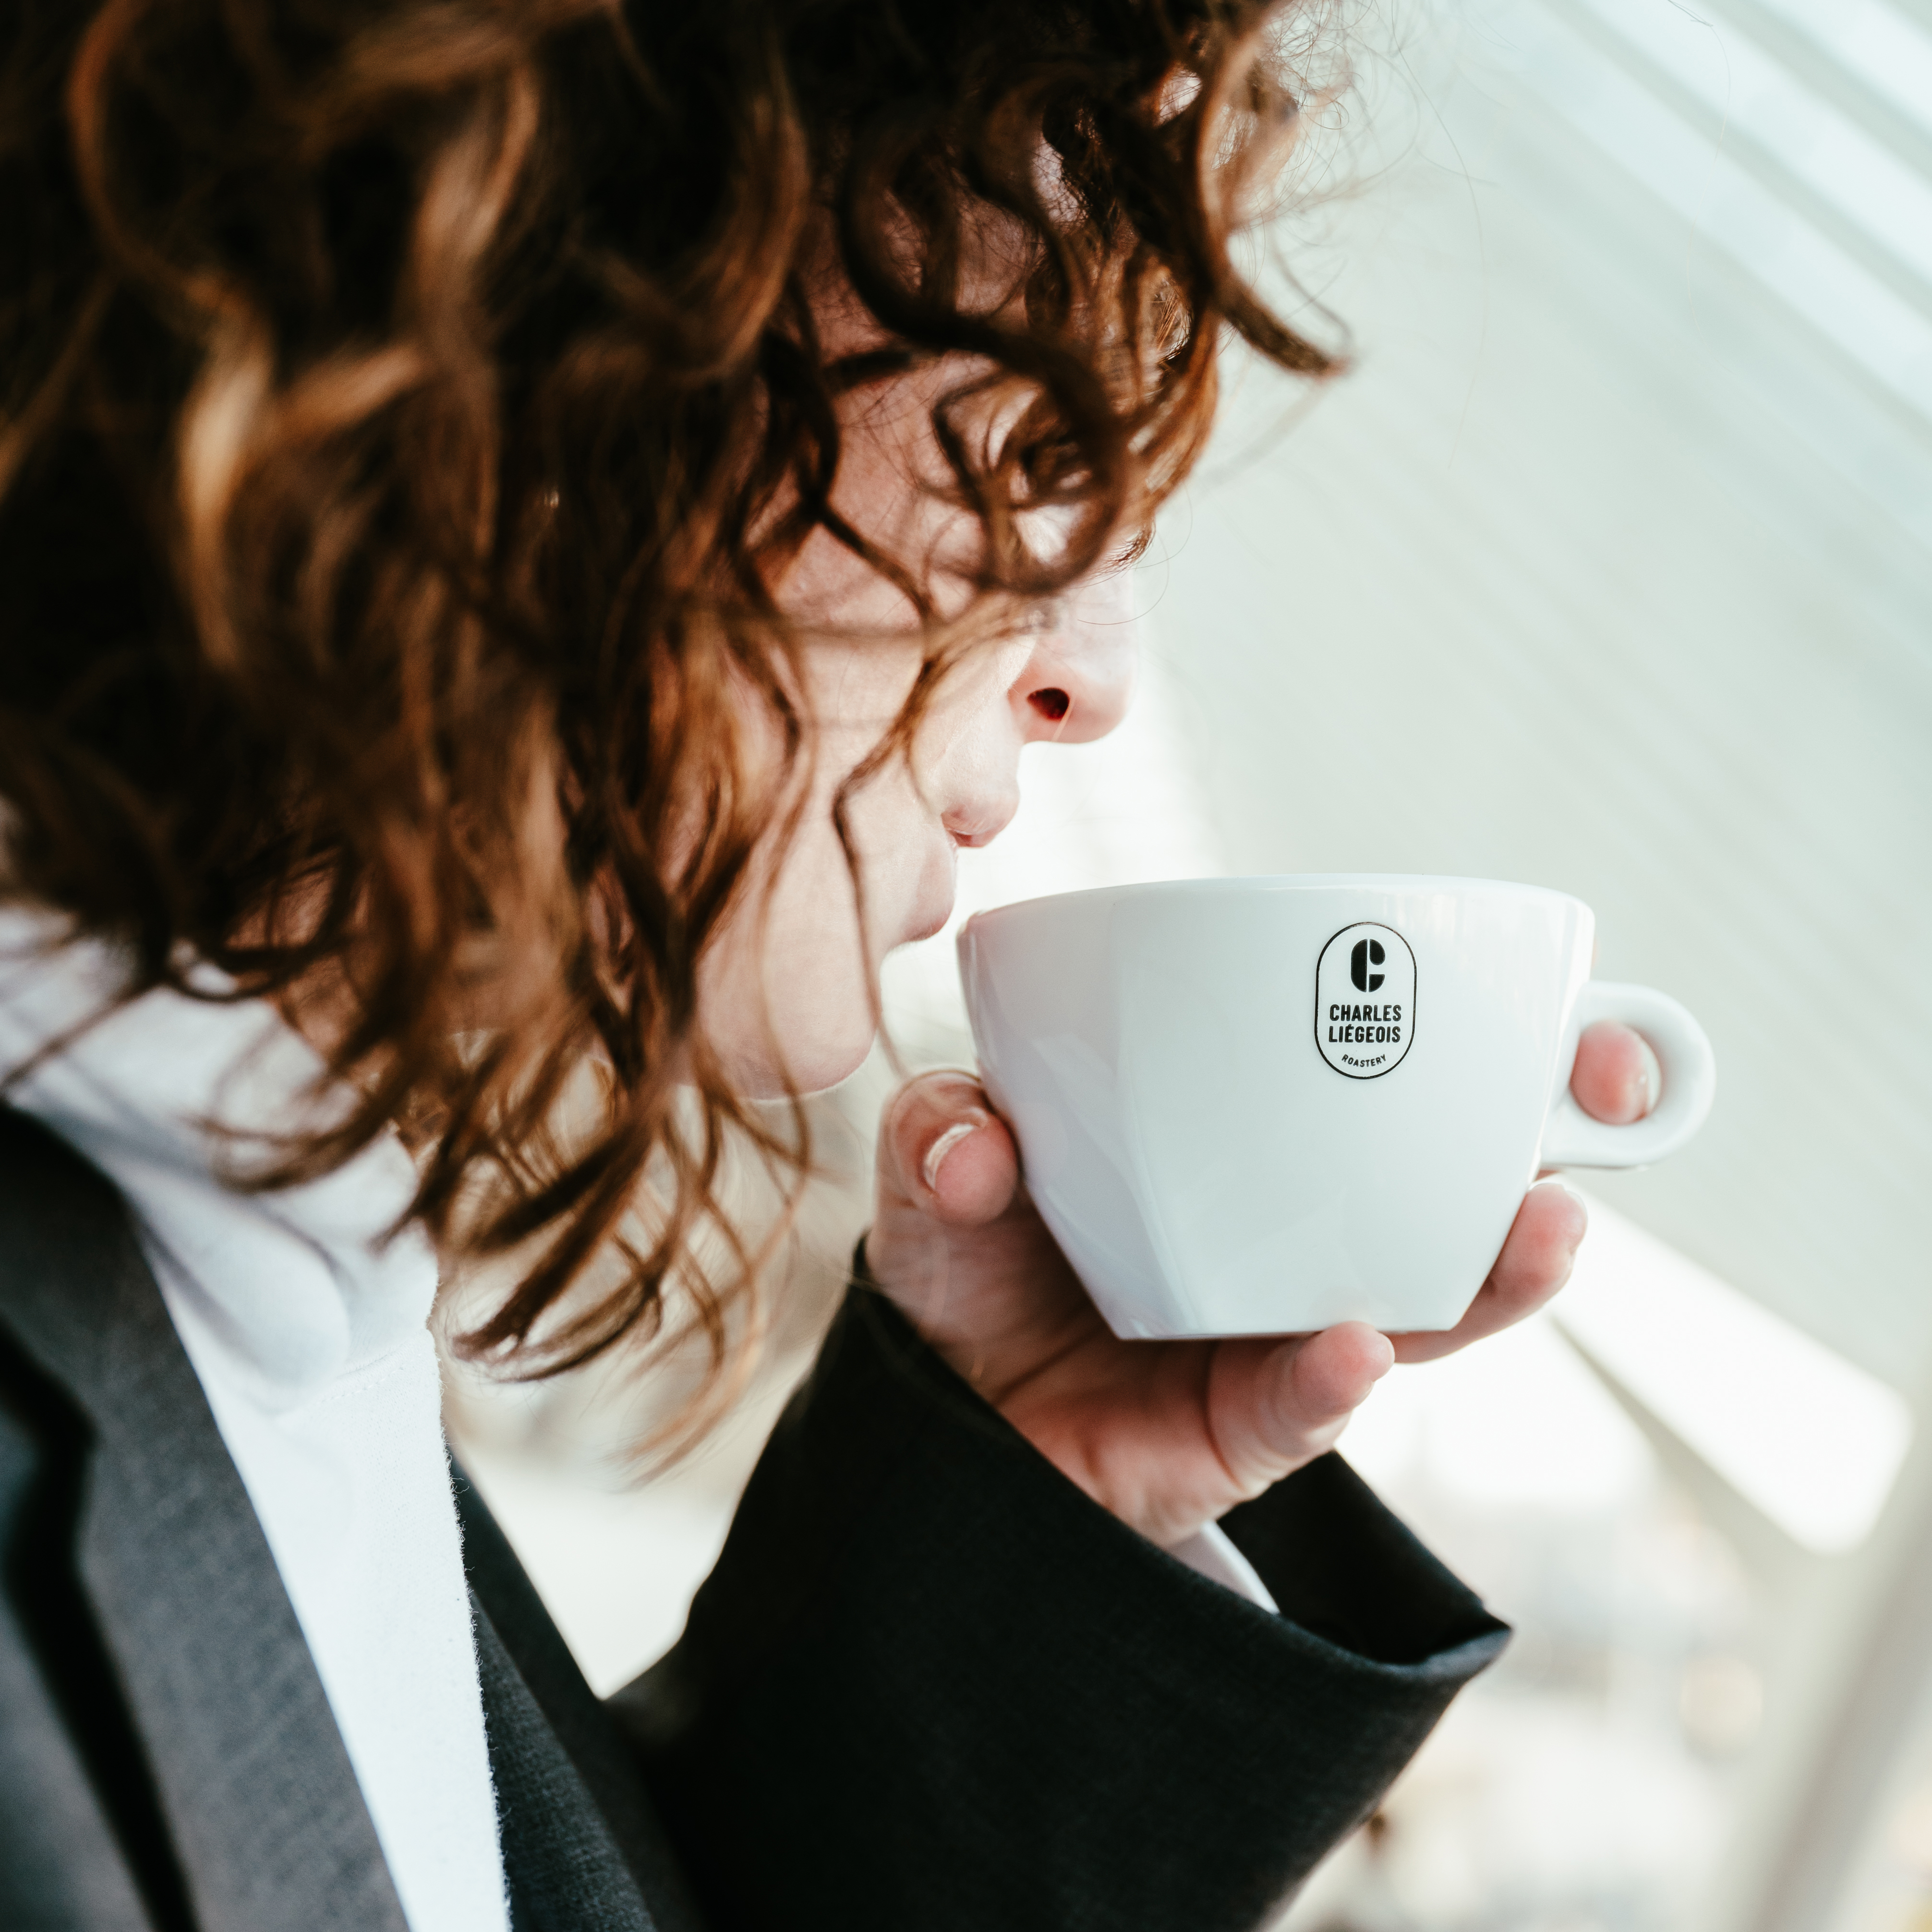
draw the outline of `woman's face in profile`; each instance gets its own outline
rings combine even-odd
[[[704,1018],[742,1091],[764,1096],[826,1088],[855,1071],[871,1047],[874,1022],[869,987],[886,952],[940,931],[952,910],[957,851],[990,842],[1018,806],[1018,754],[1030,742],[1088,742],[1112,730],[1124,715],[1132,680],[1136,646],[1124,571],[1097,574],[999,640],[980,646],[946,682],[920,721],[910,760],[895,759],[850,796],[848,810],[867,902],[862,940],[850,870],[832,817],[838,789],[888,731],[912,690],[922,658],[912,608],[901,592],[822,530],[814,531],[780,590],[789,614],[812,632],[856,639],[808,646],[808,696],[818,729],[810,800],[803,822],[769,876],[769,894],[750,894],[710,955],[704,982]],[[903,559],[920,559],[943,607],[977,524],[936,494],[929,410],[942,382],[958,380],[944,368],[900,378],[858,397],[848,413],[835,503],[850,522]]]

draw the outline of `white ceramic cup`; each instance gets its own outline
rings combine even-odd
[[[1164,1338],[1305,1332],[1356,1318],[1391,1332],[1452,1328],[1484,1282],[1540,1167],[1637,1167],[1676,1150],[1700,1126],[1714,1098],[1715,1064],[1707,1036],[1683,1006],[1655,990],[1591,981],[1594,915],[1574,897],[1522,885],[1450,878],[1362,875],[1201,880],[1116,888],[1034,900],[977,915],[959,935],[962,972],[986,1087],[1018,1136],[1027,1185],[1049,1228],[1117,1334]],[[1580,1032],[1598,1018],[1623,1020],[1649,1040],[1664,1070],[1663,1099],[1644,1121],[1610,1126],[1582,1114],[1568,1092]]]

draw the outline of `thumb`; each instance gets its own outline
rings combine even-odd
[[[1333,1446],[1352,1414],[1394,1362],[1394,1350],[1388,1339],[1366,1323],[1348,1321],[1316,1334],[1281,1341],[1224,1342],[1219,1345],[1210,1379],[1213,1431],[1224,1462],[1250,1493],[1304,1465]]]
[[[881,1119],[878,1160],[880,1208],[910,1208],[949,1226],[975,1227],[997,1219],[1012,1206],[1019,1186],[1019,1156],[1010,1130],[994,1111],[980,1082],[967,1073],[944,1070],[921,1075],[906,1084],[888,1105]]]

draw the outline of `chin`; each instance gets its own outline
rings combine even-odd
[[[869,1024],[862,1038],[814,1058],[811,1062],[793,1070],[796,1091],[802,1096],[820,1094],[837,1087],[857,1072],[868,1057],[876,1034]]]
[[[858,1071],[869,1055],[876,1034],[868,1006],[856,1012],[848,1024],[803,1039],[780,1026],[778,1034],[786,1052],[782,1065],[761,1054],[733,1069],[734,1084],[747,1098],[764,1101],[814,1095],[836,1087]]]

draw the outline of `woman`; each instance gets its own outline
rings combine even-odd
[[[889,1108],[862,1286],[772,1441],[679,1648],[607,1707],[592,1700],[486,1512],[445,1461],[428,1318],[437,1261],[516,1255],[520,1283],[458,1346],[526,1375],[566,1367],[688,1309],[727,1372],[759,1253],[703,1268],[728,1145],[804,1172],[797,1096],[850,1072],[873,1036],[879,960],[946,920],[953,855],[1011,817],[1020,747],[1104,733],[1126,701],[1131,651],[1106,586],[1207,434],[1223,330],[1314,380],[1333,365],[1247,290],[1228,249],[1292,142],[1318,41],[1251,0],[1094,0],[902,9],[888,0],[728,0],[698,10],[571,0],[17,1],[5,21],[0,453],[0,795],[7,802],[0,1183],[1,1918],[22,1928],[1250,1926],[1372,1802],[1502,1632],[1324,1450],[1390,1360],[1442,1352],[1528,1312],[1561,1284],[1583,1222],[1560,1187],[1532,1192],[1490,1284],[1454,1336],[1128,1346],[1106,1334],[1024,1199],[1011,1138],[967,1076],[915,1081]],[[1654,1099],[1642,1042],[1607,1030],[1579,1058],[1580,1096],[1613,1120]]]

